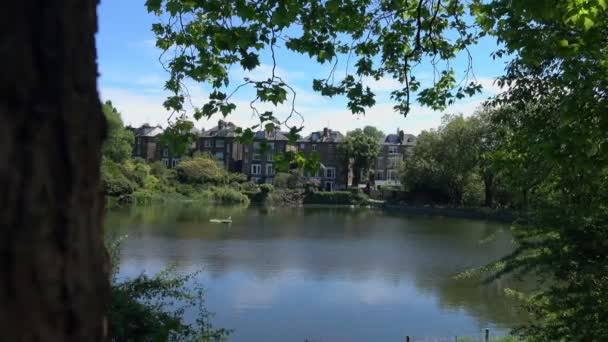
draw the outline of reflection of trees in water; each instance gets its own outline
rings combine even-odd
[[[281,208],[275,209],[231,207],[202,207],[192,204],[175,207],[144,207],[108,215],[108,225],[114,225],[113,230],[138,232],[143,238],[128,241],[126,247],[150,257],[165,261],[177,261],[202,265],[211,276],[218,276],[235,269],[254,271],[257,278],[264,279],[280,276],[283,272],[297,270],[310,279],[382,280],[390,284],[397,284],[404,279],[411,282],[421,291],[434,294],[445,308],[463,308],[473,316],[506,325],[512,324],[518,316],[515,303],[502,294],[503,284],[497,283],[481,287],[473,280],[453,280],[452,276],[468,268],[482,265],[507,253],[511,248],[510,235],[502,230],[502,225],[480,221],[439,218],[406,217],[398,214],[386,214],[378,210],[311,208]],[[209,218],[232,216],[234,222],[231,226],[208,223]],[[494,239],[481,243],[493,235]]]

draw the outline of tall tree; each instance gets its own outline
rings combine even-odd
[[[477,117],[465,119],[461,114],[454,116],[444,116],[441,126],[436,130],[423,132],[419,136],[411,158],[404,163],[401,171],[402,175],[402,183],[411,190],[429,191],[439,197],[447,196],[452,204],[459,205],[463,204],[463,197],[466,187],[472,180],[473,176],[478,170],[480,154],[479,149],[480,141]]]
[[[0,76],[0,151],[4,161],[0,165],[0,227],[2,236],[0,240],[0,326],[3,341],[104,341],[106,334],[106,311],[109,301],[109,275],[102,230],[104,202],[100,187],[100,171],[101,149],[105,131],[105,123],[97,91],[97,68],[94,36],[97,28],[96,11],[97,0],[68,0],[64,1],[4,1],[0,3],[0,63],[5,67]]]
[[[367,133],[370,133],[371,135],[366,134],[363,130],[360,129],[348,132],[342,143],[338,145],[338,153],[345,164],[351,164],[353,173],[352,186],[357,187],[361,181],[361,173],[371,169],[377,158],[379,153],[379,142],[377,138],[377,130],[372,131],[368,129]]]
[[[107,128],[108,132],[107,137],[104,143],[102,152],[103,156],[119,163],[127,159],[131,156],[134,142],[134,137],[133,133],[125,128],[123,123],[121,114],[113,105],[111,101],[107,101],[101,106],[107,122]]]

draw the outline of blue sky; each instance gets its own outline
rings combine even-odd
[[[165,125],[170,114],[161,106],[167,94],[162,88],[167,76],[158,60],[161,51],[154,46],[154,36],[149,28],[158,20],[144,9],[145,0],[102,0],[98,8],[99,22],[99,31],[97,35],[98,64],[100,75],[98,83],[102,100],[111,100],[122,113],[125,124],[138,125],[145,123]],[[393,79],[370,80],[368,84],[377,94],[377,104],[363,116],[352,115],[345,107],[345,101],[340,98],[325,98],[313,92],[311,86],[313,78],[328,74],[329,65],[320,65],[306,57],[287,52],[282,49],[277,52],[278,74],[297,89],[296,107],[304,116],[305,131],[319,130],[326,126],[343,131],[372,124],[388,133],[401,129],[412,134],[439,126],[443,113],[461,113],[469,116],[483,100],[500,90],[492,83],[495,78],[503,73],[505,60],[495,61],[490,58],[490,53],[496,49],[496,42],[487,37],[471,49],[476,80],[484,86],[484,92],[472,98],[464,99],[442,112],[436,112],[415,104],[410,114],[404,117],[393,111],[389,93],[400,86]],[[246,104],[252,99],[251,92],[246,90],[235,95],[237,111],[227,118],[242,127],[258,123]],[[270,70],[268,55],[262,59],[262,66],[249,74],[235,68],[230,77],[236,81],[245,77],[266,78]],[[194,105],[199,106],[205,102],[207,89],[200,85],[188,84]],[[432,82],[432,71],[429,65],[422,65],[415,70],[417,78],[427,82]],[[203,119],[195,123],[198,128],[209,128],[215,125],[220,117]],[[464,57],[456,60],[454,66],[463,65],[466,61]],[[277,116],[286,111],[285,107],[276,108]]]

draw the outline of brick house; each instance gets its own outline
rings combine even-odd
[[[322,188],[327,191],[338,190],[343,190],[347,188],[351,181],[351,174],[349,165],[340,159],[338,152],[338,145],[344,140],[344,135],[338,131],[334,131],[325,127],[322,131],[313,132],[304,138],[298,140],[297,145],[298,151],[302,151],[306,157],[310,157],[314,153],[318,153],[320,161],[322,165],[321,170],[315,175],[310,176],[319,179]]]
[[[219,120],[218,125],[208,130],[204,130],[199,136],[197,143],[196,149],[201,152],[206,152],[213,156],[228,170],[234,172],[242,172],[243,150],[243,146],[236,141],[236,132],[237,126],[231,122],[227,122],[223,120]]]
[[[135,138],[132,156],[143,158],[147,162],[151,162],[159,160],[159,147],[158,141],[159,137],[163,132],[163,128],[160,126],[152,126],[146,123],[138,128],[126,127],[133,132]]]
[[[242,172],[246,174],[252,182],[259,182],[272,183],[276,172],[274,162],[274,157],[278,154],[285,153],[288,147],[288,139],[285,133],[277,131],[273,132],[259,131],[254,134],[253,143],[243,146],[243,163]],[[263,152],[262,143],[265,140],[268,146],[267,150]]]
[[[404,134],[402,130],[395,134],[388,134],[380,143],[380,149],[379,154],[376,160],[375,173],[375,181],[376,185],[400,185],[400,181],[398,175],[398,168],[401,162],[405,160],[411,153],[412,148],[416,142],[416,136],[409,134]]]
[[[159,125],[155,126],[151,126],[148,124],[144,124],[138,128],[126,127],[134,133],[135,139],[132,156],[142,158],[147,162],[162,161],[167,168],[174,168],[181,160],[182,156],[173,154],[170,150],[169,147],[160,143],[160,137],[163,132],[163,128]],[[195,128],[190,132],[197,136],[201,133]],[[195,146],[191,146],[193,149]]]

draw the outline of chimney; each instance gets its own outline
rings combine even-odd
[[[218,122],[218,129],[221,130],[224,128],[225,123],[224,121],[220,119]]]
[[[402,144],[403,144],[404,140],[404,132],[403,130],[399,130],[398,133],[399,139],[399,143]]]
[[[329,130],[326,126],[323,130],[323,136],[325,137],[329,137]]]

